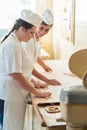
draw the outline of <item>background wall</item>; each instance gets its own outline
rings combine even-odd
[[[53,42],[54,54],[54,58],[57,59],[64,59],[69,57],[74,50],[73,43],[71,41],[71,27],[70,23],[71,25],[70,17],[71,5],[71,1],[69,0],[53,0],[53,12],[55,20],[53,31]]]
[[[86,4],[87,4],[86,0],[80,1],[82,0],[53,0],[53,12],[55,20],[53,31],[53,42],[54,54],[54,58],[57,59],[68,59],[72,54],[73,53],[78,50],[82,49],[87,48],[87,17],[86,13],[87,9]],[[74,14],[73,8],[75,8],[75,16],[73,16]],[[72,40],[73,38],[73,42]]]
[[[41,42],[40,40],[42,48],[44,48],[45,51],[48,52],[52,60],[54,58],[54,54],[53,45],[53,29],[51,29],[48,34],[41,38]],[[53,13],[53,0],[42,0],[44,1],[40,0],[36,0],[36,8],[37,12],[39,12],[42,16],[42,14],[46,8],[49,8]]]

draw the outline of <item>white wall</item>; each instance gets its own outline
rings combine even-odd
[[[71,0],[53,0],[53,10],[55,21],[53,29],[53,44],[55,59],[68,59],[73,52],[78,50],[80,49],[87,48],[87,28],[79,27],[79,31],[80,30],[85,30],[84,33],[81,31],[82,32],[78,31],[76,34],[76,37],[78,37],[76,43],[74,44],[69,40],[67,40],[67,36],[69,36],[69,32],[68,28],[69,29],[67,25],[69,21],[67,21],[68,19],[67,20],[68,14],[65,21],[63,15],[63,10],[66,5],[67,7],[66,3],[68,2],[69,5],[70,1]]]

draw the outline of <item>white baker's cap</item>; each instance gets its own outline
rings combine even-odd
[[[42,15],[42,22],[43,20],[46,24],[51,25],[54,23],[54,17],[52,13],[49,9],[46,9]]]
[[[39,14],[35,13],[30,10],[26,9],[23,9],[21,12],[21,14],[20,19],[21,19],[37,27],[41,24],[42,20],[41,16]]]

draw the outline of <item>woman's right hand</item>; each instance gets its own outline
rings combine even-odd
[[[37,82],[34,84],[35,88],[47,88],[48,86],[48,84],[39,82]]]
[[[48,98],[52,95],[51,94],[50,92],[40,92],[37,96],[37,97],[44,98]]]

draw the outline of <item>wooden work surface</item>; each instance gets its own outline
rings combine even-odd
[[[60,91],[62,87],[66,87],[68,85],[73,85],[80,84],[82,82],[81,79],[80,79],[71,73],[68,67],[68,63],[66,61],[60,60],[47,60],[45,61],[47,65],[48,65],[52,68],[53,72],[45,72],[40,66],[36,64],[37,71],[38,69],[39,71],[39,72],[46,76],[50,78],[54,78],[60,81],[62,85],[60,86],[56,86],[50,85],[49,84],[48,89],[39,89],[39,91],[50,91],[52,94],[53,95],[49,98],[48,99],[44,98],[38,98],[33,95],[31,95],[32,104],[33,104],[36,114],[36,115],[38,118],[42,126],[47,127],[51,130],[53,127],[53,130],[57,130],[55,129],[61,130],[65,130],[65,126],[66,124],[63,120],[61,116],[61,109],[59,113],[53,113],[55,114],[50,113],[52,114],[46,112],[44,108],[45,107],[44,104],[46,105],[47,104],[52,104],[52,105],[56,103],[60,103]],[[64,126],[63,128],[59,128],[62,126]],[[40,104],[40,107],[39,105],[37,104]],[[43,107],[41,107],[42,104]]]

